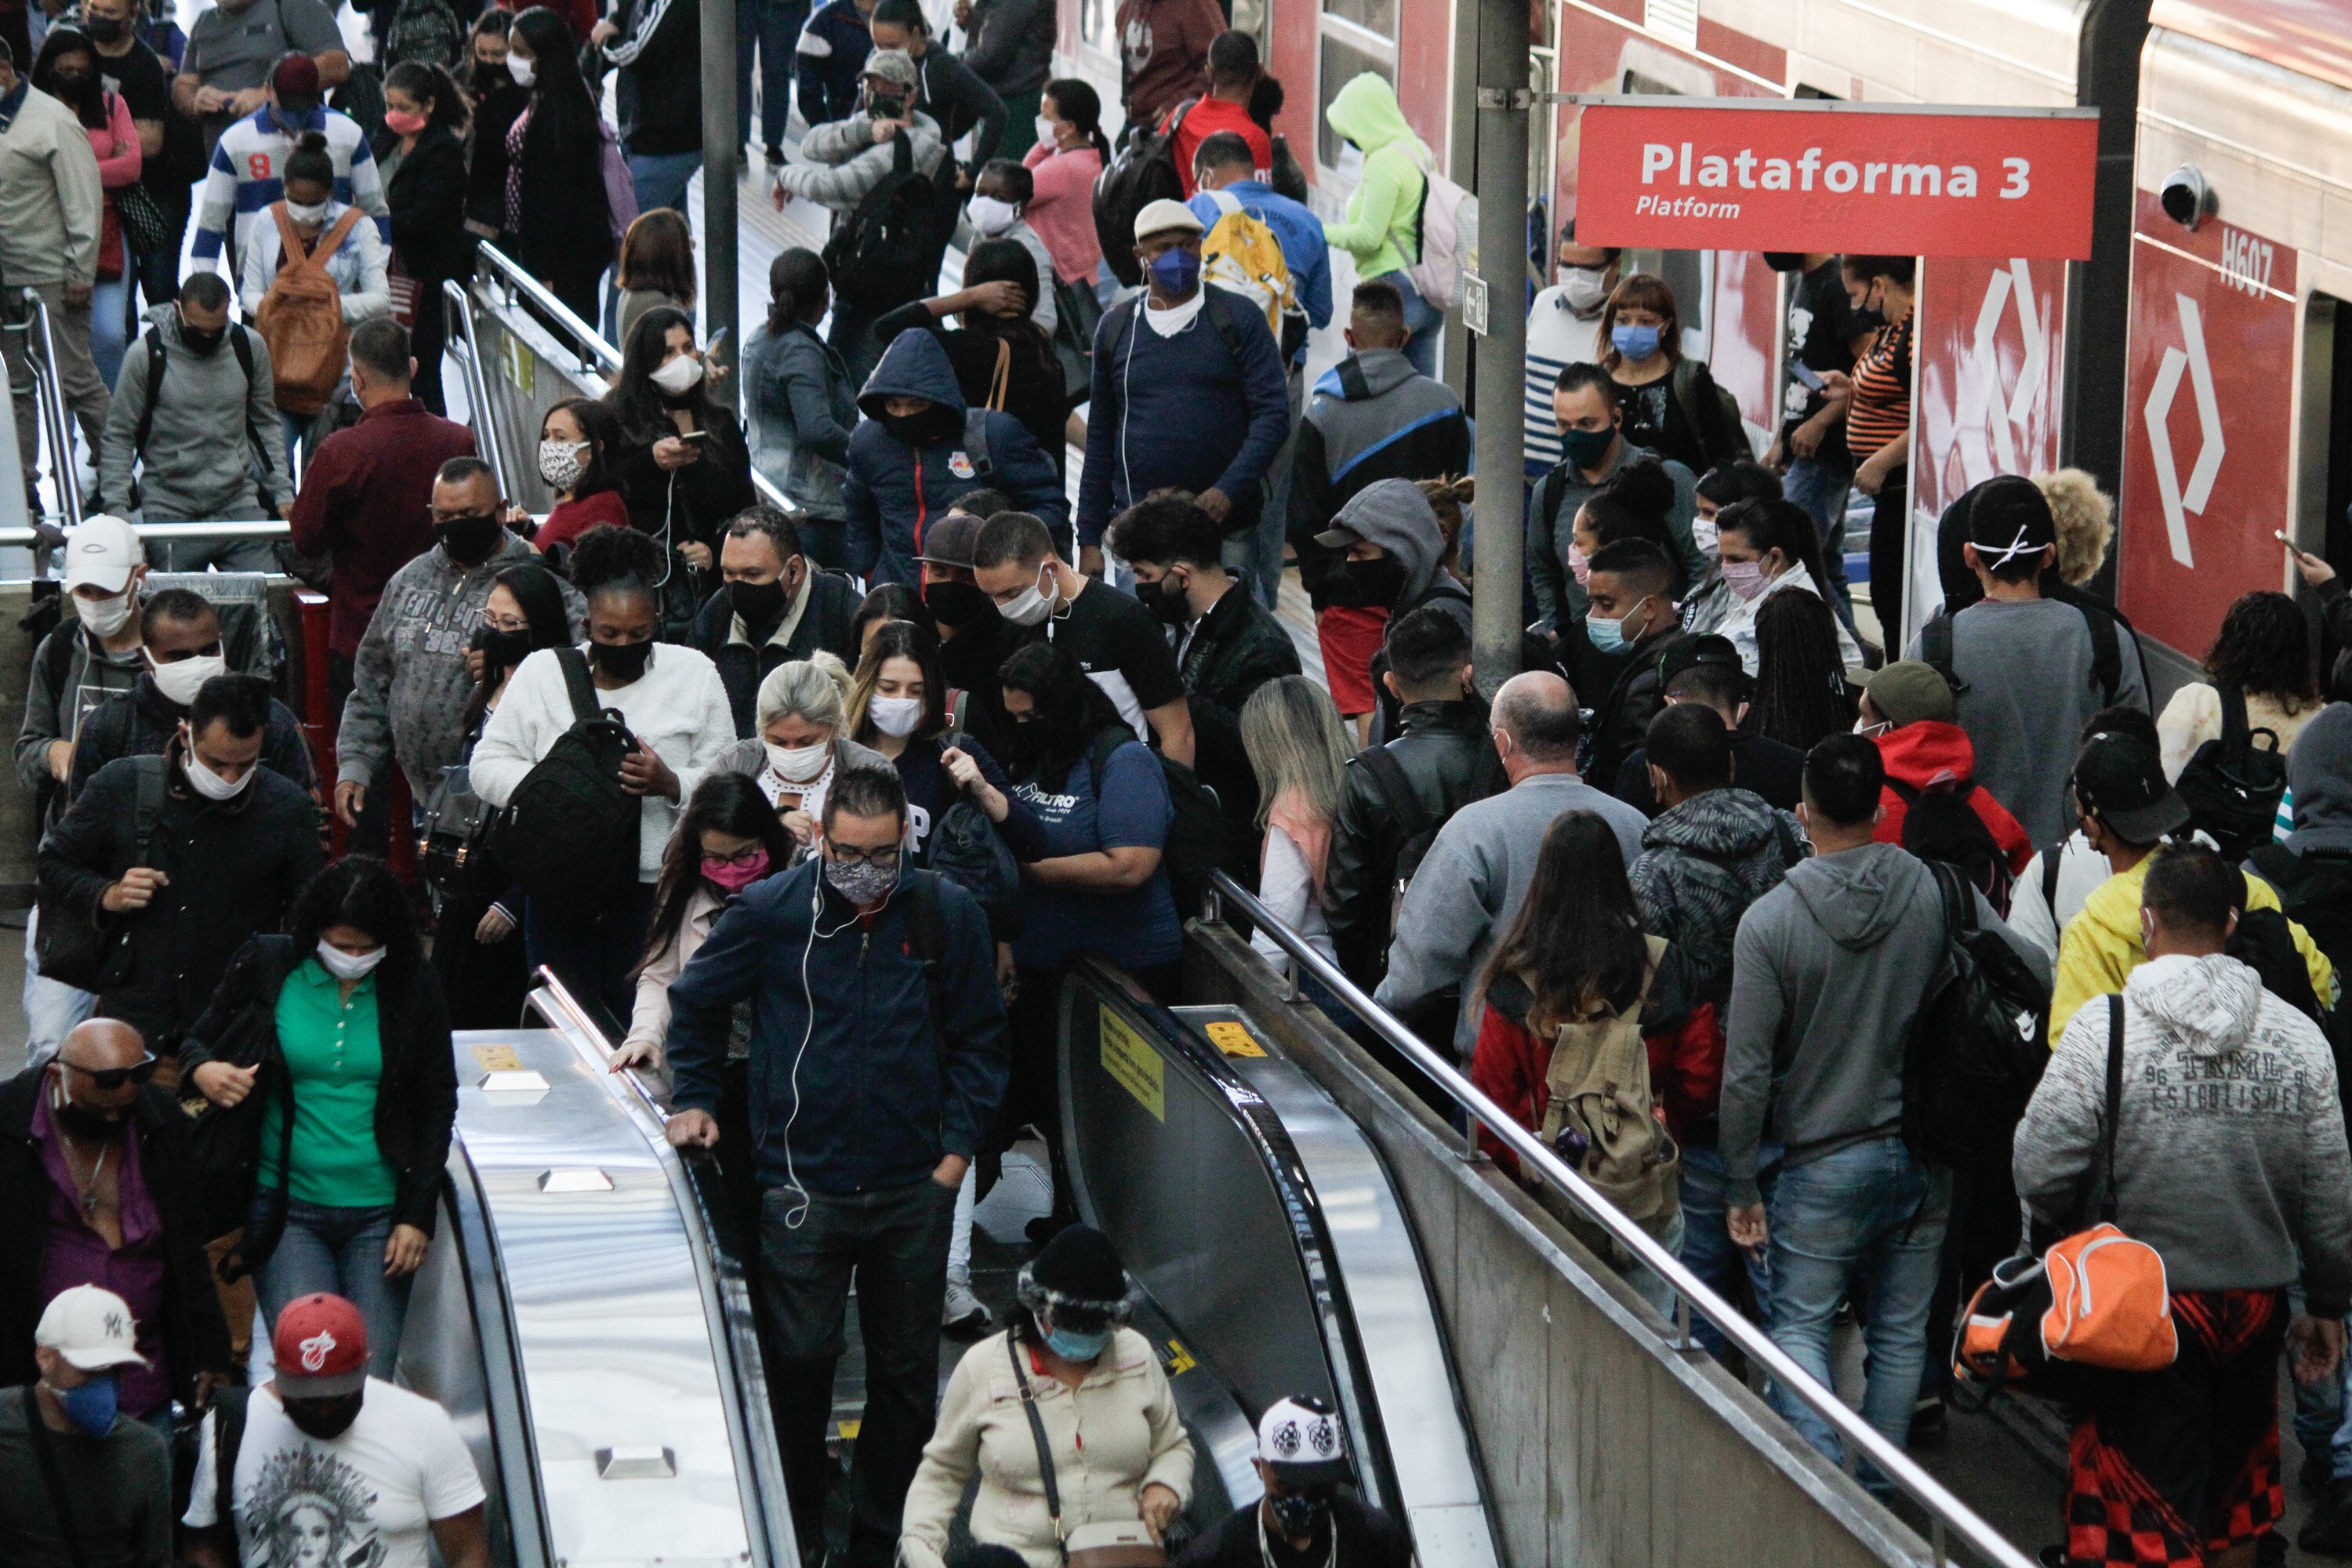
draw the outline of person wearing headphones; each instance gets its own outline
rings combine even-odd
[[[675,1090],[667,1134],[673,1145],[713,1148],[735,1004],[751,1000],[750,1131],[761,1192],[761,1257],[774,1357],[770,1366],[785,1475],[801,1540],[822,1540],[829,1463],[825,1445],[852,1269],[856,1271],[868,1398],[851,1469],[850,1562],[863,1568],[888,1568],[898,1545],[903,1501],[931,1431],[950,1230],[960,1184],[1002,1101],[1010,1067],[987,919],[976,900],[953,882],[908,865],[908,801],[896,771],[853,765],[835,773],[820,809],[814,856],[789,872],[753,882],[730,904],[670,986],[667,1047]]]

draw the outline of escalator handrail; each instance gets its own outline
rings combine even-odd
[[[489,416],[488,379],[474,326],[472,301],[464,288],[455,279],[445,279],[441,305],[445,314],[445,337],[446,318],[454,313],[466,351],[462,363],[475,437],[484,459],[490,467],[502,496],[516,493],[505,466],[495,418]]]
[[[1522,1166],[1573,1202],[1583,1215],[1675,1289],[1681,1304],[1678,1318],[1695,1309],[1780,1387],[1796,1395],[1923,1509],[1929,1518],[1936,1563],[1948,1561],[1947,1531],[1997,1568],[2035,1568],[2035,1563],[1790,1358],[1773,1341],[1612,1203],[1458,1070],[1456,1067],[1373,1000],[1255,897],[1222,871],[1214,872],[1207,919],[1218,919],[1217,900],[1230,900],[1286,953],[1460,1106],[1471,1119],[1472,1138],[1482,1126],[1514,1152]],[[1678,1326],[1681,1350],[1691,1346],[1685,1317]]]

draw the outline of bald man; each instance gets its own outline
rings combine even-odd
[[[1555,819],[1570,811],[1586,811],[1602,818],[1614,833],[1627,868],[1638,857],[1646,820],[1640,812],[1583,782],[1578,769],[1580,719],[1577,694],[1556,672],[1528,672],[1510,679],[1498,691],[1492,710],[1492,739],[1511,787],[1503,793],[1463,807],[1441,828],[1406,891],[1386,973],[1375,998],[1392,1011],[1423,1008],[1449,991],[1469,995],[1496,939],[1515,916],[1531,880],[1545,835]],[[1452,1042],[1457,1059],[1467,1067],[1479,1021],[1466,1007],[1456,1006]]]
[[[189,1152],[185,1117],[154,1077],[158,1062],[135,1027],[119,1019],[93,1017],[68,1032],[55,1058],[0,1084],[0,1149],[20,1152],[0,1154],[0,1385],[35,1382],[34,1330],[49,1299],[70,1286],[97,1283],[123,1296],[131,1307],[145,1366],[124,1366],[117,1376],[118,1408],[134,1420],[166,1416],[173,1396],[192,1403],[231,1371],[229,1337],[207,1264],[200,1188]]]

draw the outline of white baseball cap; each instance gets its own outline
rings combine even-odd
[[[1199,216],[1181,202],[1160,197],[1146,205],[1138,214],[1133,231],[1136,241],[1139,243],[1154,235],[1171,231],[1202,234],[1207,228]]]
[[[1347,1479],[1349,1474],[1342,1432],[1330,1405],[1319,1398],[1307,1395],[1280,1398],[1265,1411],[1258,1425],[1258,1458],[1276,1469],[1286,1485],[1308,1486]]]
[[[93,1285],[80,1285],[64,1290],[47,1303],[36,1330],[35,1345],[57,1350],[69,1364],[85,1373],[101,1373],[125,1365],[146,1364],[135,1347],[136,1322],[128,1305],[119,1295]]]
[[[93,585],[111,596],[124,591],[135,568],[145,561],[139,535],[131,524],[119,517],[100,513],[87,519],[67,534],[65,590],[68,594],[82,584]]]

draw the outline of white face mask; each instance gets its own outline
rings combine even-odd
[[[337,948],[321,938],[315,950],[318,960],[330,974],[341,981],[357,981],[367,976],[383,962],[388,949],[381,947],[363,953],[354,954]]]
[[[702,362],[689,354],[681,354],[651,372],[650,379],[659,390],[669,396],[683,396],[701,382],[705,373]]]
[[[285,203],[289,219],[297,226],[310,226],[324,224],[329,204],[323,202],[315,204],[298,204],[290,202]]]
[[[919,699],[898,697],[876,696],[869,700],[868,714],[877,731],[887,736],[902,739],[912,734],[921,721],[923,703]]]
[[[515,84],[520,87],[528,88],[533,85],[535,80],[535,59],[509,52],[506,63],[509,74]]]
[[[798,747],[784,747],[772,742],[763,742],[770,767],[782,778],[795,784],[812,783],[824,773],[830,763],[832,753],[831,743],[827,742]]]
[[[1882,721],[1874,722],[1858,717],[1853,727],[1853,733],[1863,738],[1874,740],[1891,728],[1891,721]]]
[[[557,491],[568,491],[576,486],[583,476],[590,442],[569,443],[550,439],[540,443],[538,461],[542,479]]]
[[[1603,308],[1610,291],[1604,281],[1605,268],[1564,268],[1560,275],[1564,300],[1573,312],[1581,317],[1592,317]]]
[[[1019,218],[1020,209],[1013,204],[994,197],[982,195],[971,198],[968,209],[970,219],[976,233],[987,237],[992,237],[1005,233]]]
[[[181,709],[189,706],[205,682],[226,672],[225,658],[219,655],[198,655],[168,663],[156,663],[151,652],[149,656],[150,670],[159,691],[169,701]]]
[[[1019,626],[1034,626],[1044,621],[1055,607],[1055,596],[1044,586],[1052,580],[1052,562],[1041,563],[1038,580],[1008,605],[1000,605],[1000,614],[1005,621]]]
[[[75,611],[83,626],[93,636],[102,640],[117,635],[131,619],[134,606],[132,596],[127,590],[122,594],[101,599],[92,599],[77,595],[72,599]]]
[[[184,772],[192,788],[205,799],[217,803],[234,799],[247,790],[258,769],[258,763],[249,766],[235,781],[226,780],[207,767],[197,756],[183,725],[182,731]]]
[[[1050,147],[1057,145],[1059,121],[1040,115],[1034,122],[1036,141]]]
[[[1691,524],[1691,530],[1694,546],[1704,557],[1714,559],[1718,552],[1717,524],[1716,519],[1695,515]]]

